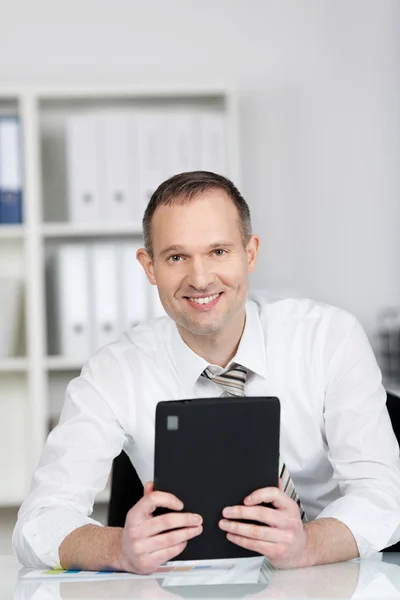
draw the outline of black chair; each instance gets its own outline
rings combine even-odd
[[[108,525],[115,527],[124,527],[126,516],[131,507],[135,505],[143,495],[143,486],[135,469],[126,453],[123,451],[113,461],[111,480],[111,489],[110,500],[108,510]]]
[[[114,459],[113,464],[111,484],[111,493],[108,512],[108,526],[123,527],[125,522],[127,512],[143,495],[143,486],[130,460],[124,451],[119,456]],[[400,444],[400,398],[392,393],[387,392],[387,407],[395,434]],[[400,552],[400,542],[382,550],[385,552]]]
[[[394,432],[400,445],[400,397],[390,392],[387,392],[387,407],[388,411],[391,421]],[[400,552],[400,542],[384,549],[383,552]]]

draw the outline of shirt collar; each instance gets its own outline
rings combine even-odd
[[[236,355],[232,358],[231,363],[235,362],[241,365],[264,378],[267,378],[267,363],[264,334],[256,303],[254,301],[248,300],[246,304],[246,322]],[[183,340],[175,324],[172,320],[171,325],[171,359],[178,376],[186,387],[192,389],[203,371],[209,364],[207,361],[195,353]]]

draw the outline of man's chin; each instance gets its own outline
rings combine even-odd
[[[188,330],[191,334],[201,336],[215,335],[221,328],[221,322],[205,323],[201,324],[188,320],[180,324],[181,326]]]

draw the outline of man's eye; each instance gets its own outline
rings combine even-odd
[[[181,258],[181,256],[179,255],[174,255],[170,256],[168,260],[171,262],[179,262]]]
[[[223,249],[217,249],[213,252],[218,256],[222,256],[227,252]]]

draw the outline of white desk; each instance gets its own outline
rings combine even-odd
[[[24,572],[15,558],[11,556],[0,556],[0,600],[52,600],[127,599],[131,600],[141,598],[170,600],[178,598],[204,598],[210,600],[214,598],[303,598],[307,597],[318,598],[400,598],[400,553],[379,553],[368,559],[301,569],[272,572],[269,583],[237,583],[230,581],[227,573],[225,582],[217,585],[211,581],[206,582],[206,576],[202,576],[203,584],[189,585],[192,580],[187,579],[185,585],[164,586],[166,579],[148,579],[88,582],[82,581],[23,581],[19,576]]]

